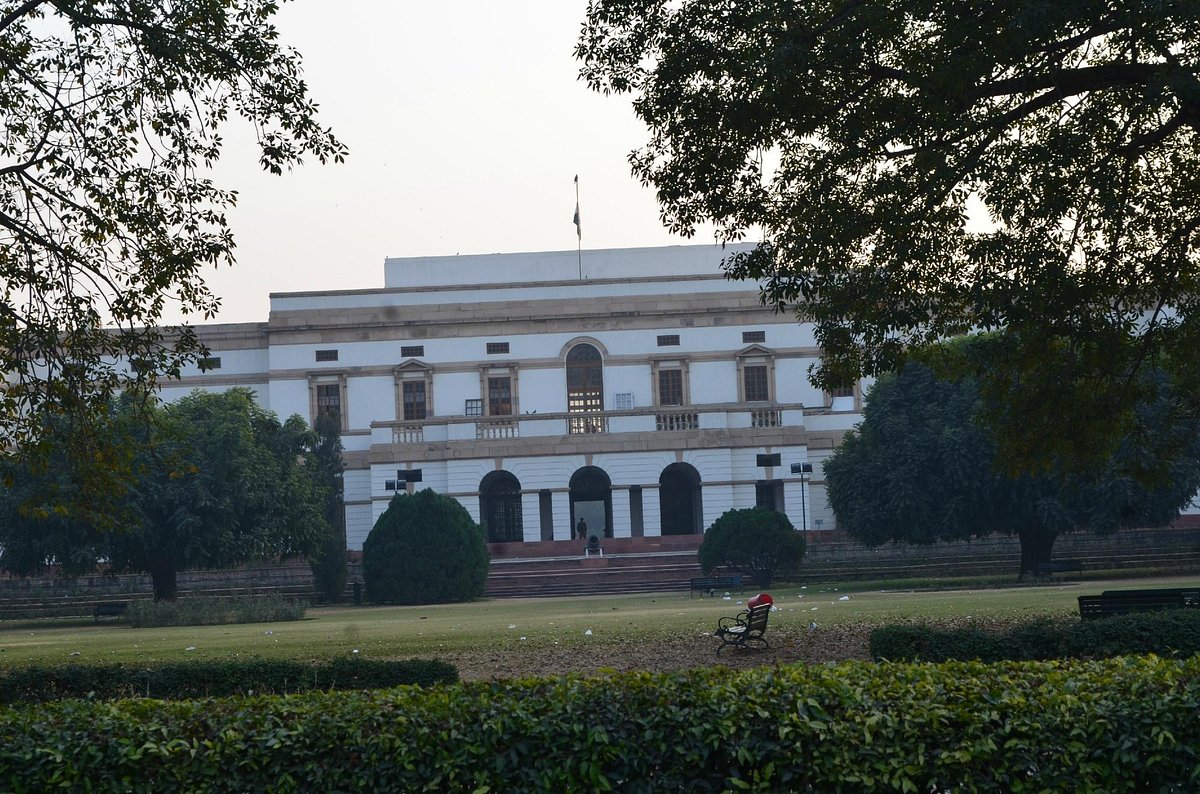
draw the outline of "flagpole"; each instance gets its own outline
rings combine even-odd
[[[581,228],[579,198],[579,177],[575,174],[576,204],[574,222],[577,227],[577,255],[579,279],[582,280],[581,238]]]

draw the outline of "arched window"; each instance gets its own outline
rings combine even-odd
[[[666,467],[661,474],[659,492],[662,535],[681,535],[704,534],[701,479],[698,471],[689,464],[678,462]]]
[[[486,475],[480,483],[481,514],[481,522],[489,543],[520,542],[524,541],[521,488],[518,478],[506,471],[495,471]]]
[[[566,357],[567,403],[569,413],[576,414],[599,413],[603,411],[603,363],[601,355],[595,346],[584,342],[571,348]],[[571,433],[589,433],[604,432],[603,417],[580,417],[570,417],[569,428]]]

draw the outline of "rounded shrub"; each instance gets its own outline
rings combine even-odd
[[[458,501],[426,489],[411,495],[400,493],[393,497],[387,509],[379,518],[363,545],[362,571],[368,600],[378,603],[419,604],[452,602],[473,600],[483,595],[490,562],[483,532]]]
[[[706,532],[697,554],[703,573],[708,574],[718,567],[725,567],[754,577],[760,586],[769,586],[777,575],[794,572],[805,554],[805,540],[796,530],[786,515],[766,508],[755,508],[730,510],[721,515]]]

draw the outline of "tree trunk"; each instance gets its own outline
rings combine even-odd
[[[1052,548],[1055,541],[1057,533],[1043,529],[1025,529],[1018,533],[1021,549],[1021,559],[1019,577],[1023,579],[1033,577],[1038,564],[1050,561]]]
[[[177,573],[175,560],[171,558],[160,558],[151,562],[149,571],[152,581],[155,601],[175,601],[177,597]]]

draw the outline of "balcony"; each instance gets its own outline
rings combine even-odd
[[[420,422],[406,421],[377,422],[372,424],[371,445],[427,445],[466,442],[503,442],[509,439],[551,439],[555,437],[618,437],[624,434],[701,433],[707,431],[804,430],[804,406],[795,404],[748,407],[743,404],[714,404],[664,411],[662,406],[613,411],[544,414],[530,413],[508,417],[461,416],[433,417]]]

